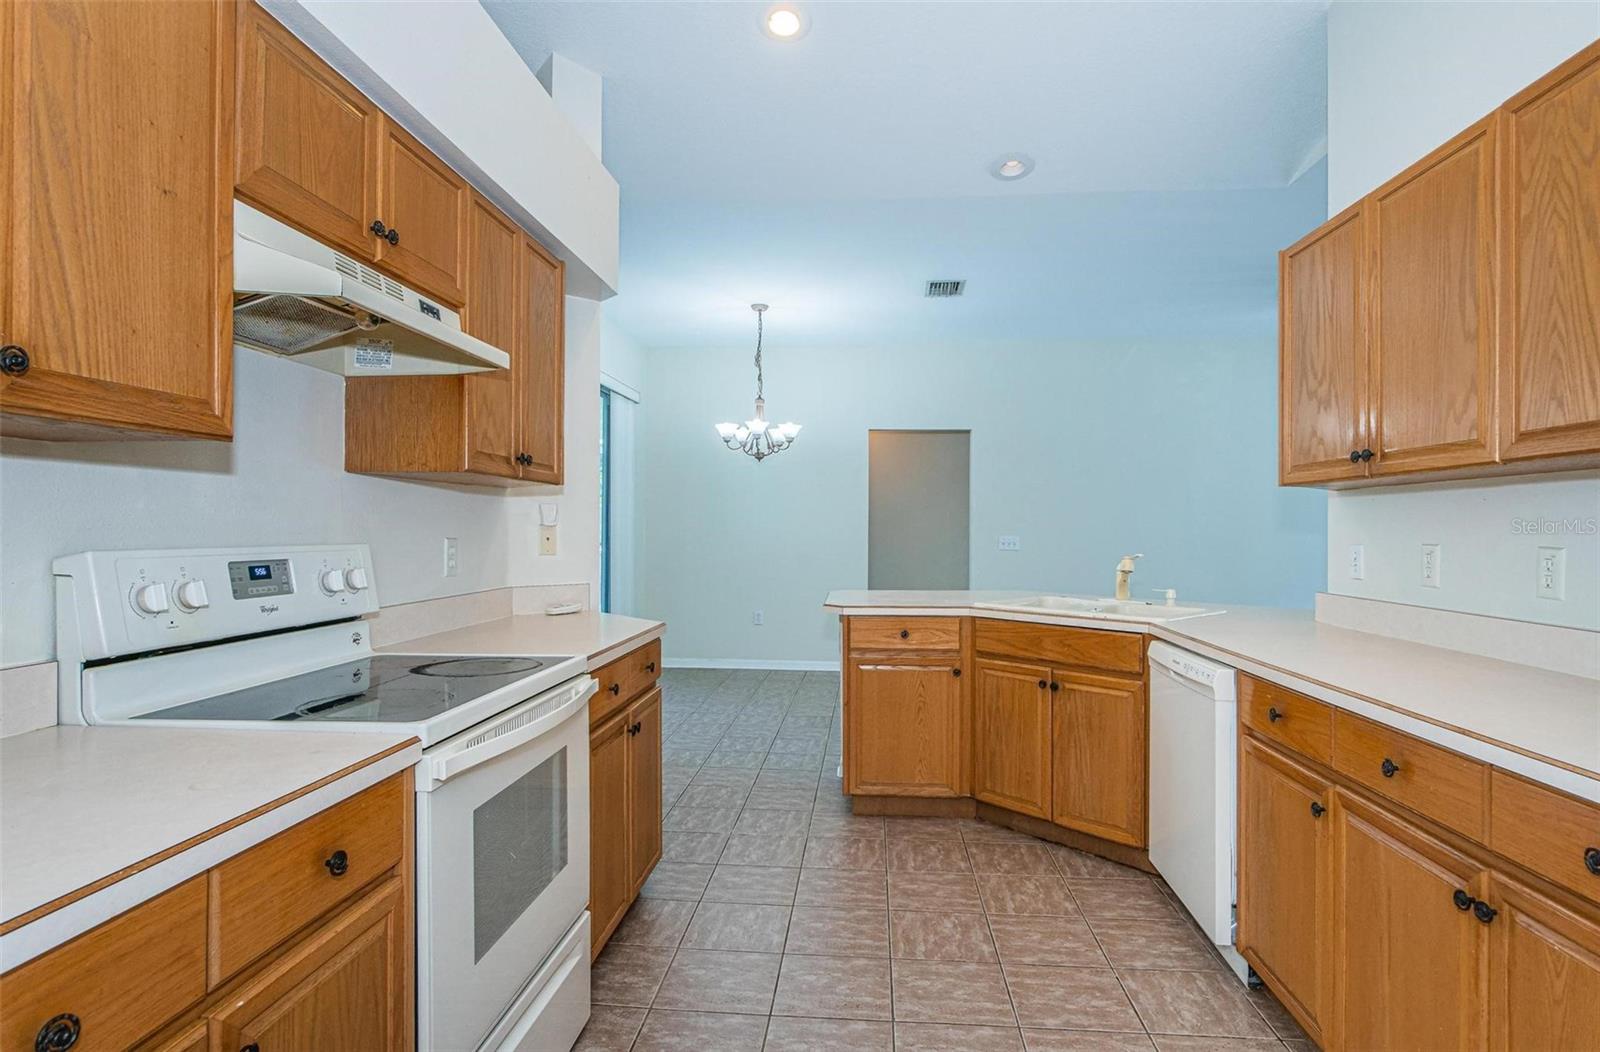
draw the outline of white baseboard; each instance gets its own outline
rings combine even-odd
[[[729,659],[725,658],[671,658],[663,660],[663,667],[668,668],[755,669],[759,670],[839,672],[839,662],[834,660]]]

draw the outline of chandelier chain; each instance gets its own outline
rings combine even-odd
[[[762,345],[764,312],[758,311],[758,339],[755,354],[755,364],[757,372],[757,399],[763,399],[764,382],[762,360]]]

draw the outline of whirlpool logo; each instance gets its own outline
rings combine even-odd
[[[280,608],[278,604],[261,604],[258,609],[265,615],[270,615],[278,612]]]

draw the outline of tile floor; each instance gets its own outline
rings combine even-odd
[[[1161,881],[1131,869],[976,820],[854,817],[840,788],[837,674],[687,669],[664,674],[664,858],[594,967],[592,1019],[578,1049],[705,1052],[861,1050],[1083,1052],[1202,1052],[1310,1050],[1312,1046],[1277,1002],[1236,982]]]

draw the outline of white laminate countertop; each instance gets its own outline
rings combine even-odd
[[[847,615],[966,615],[1122,631],[1142,631],[1335,705],[1581,796],[1600,802],[1600,681],[1317,622],[1311,611],[1242,607],[1211,615],[1145,624],[988,610],[973,604],[1039,594],[1035,592],[988,592],[834,591],[824,605]]]
[[[381,651],[405,653],[494,654],[569,654],[585,657],[591,670],[661,635],[666,631],[663,622],[615,614],[584,611],[565,615],[527,614],[501,618],[381,647]]]
[[[418,762],[421,747],[406,734],[56,726],[0,740],[0,926],[99,884],[95,890],[0,935],[0,972],[10,968],[360,790]]]

